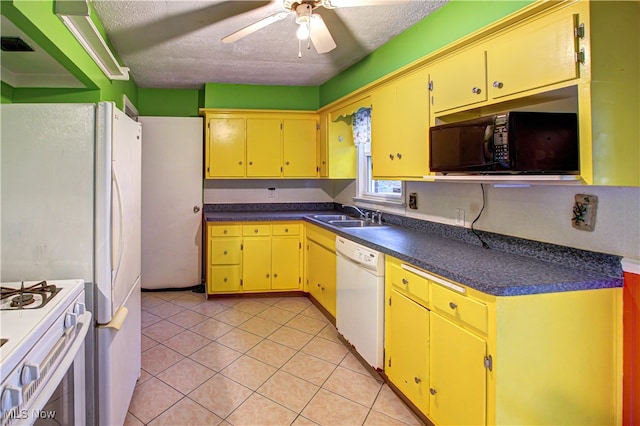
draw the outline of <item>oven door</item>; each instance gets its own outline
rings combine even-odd
[[[31,414],[35,421],[34,425],[58,425],[69,426],[82,425],[86,423],[85,372],[85,363],[84,344],[82,344],[72,363],[67,369],[61,380],[49,398],[39,410],[35,410]],[[52,388],[56,383],[51,383]]]
[[[19,379],[23,385],[21,392],[21,398],[17,399],[18,404],[4,412],[2,418],[1,426],[26,425],[64,425],[73,426],[86,424],[85,352],[84,348],[86,335],[91,323],[91,313],[86,311],[79,318],[76,327],[69,333],[58,339],[53,348],[40,362],[33,364],[38,372],[35,376],[28,376],[28,381],[23,374]],[[25,371],[24,367],[16,370]]]

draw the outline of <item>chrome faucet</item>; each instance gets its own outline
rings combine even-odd
[[[364,218],[368,220],[368,213],[365,213],[364,211],[357,207],[353,205],[342,204],[342,208],[349,207],[354,209],[359,213],[361,218]]]

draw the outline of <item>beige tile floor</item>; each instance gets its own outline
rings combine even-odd
[[[142,301],[142,373],[134,392],[125,424],[132,425],[388,425],[421,424],[419,420],[377,375],[369,373],[338,339],[336,329],[308,299],[303,297],[222,299],[205,300],[204,296],[188,291],[173,292],[143,292]]]

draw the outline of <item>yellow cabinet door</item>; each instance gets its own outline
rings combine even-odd
[[[322,270],[322,251],[326,250],[314,241],[309,240],[307,243],[307,254],[306,258],[307,264],[307,290],[314,299],[324,306],[322,294],[321,272]]]
[[[409,400],[426,415],[428,414],[429,364],[429,311],[425,308],[392,289],[387,311],[388,317],[384,319],[386,324],[385,365],[385,372],[388,377]]]
[[[281,176],[281,120],[277,119],[271,119],[249,118],[246,125],[247,129],[247,136],[246,140],[247,152],[247,171],[246,173],[248,177],[277,177]]]
[[[429,127],[429,75],[427,70],[421,70],[398,80],[396,90],[396,124],[398,149],[396,153],[396,166],[395,173],[390,176],[405,177],[421,177],[429,173],[428,147]]]
[[[317,177],[317,152],[318,134],[317,121],[314,119],[283,119],[283,177]]]
[[[374,177],[388,177],[396,175],[397,164],[398,140],[397,135],[398,127],[395,121],[396,115],[396,88],[395,84],[389,84],[376,90],[371,97],[372,102],[371,121],[371,143],[372,173]]]
[[[307,245],[307,271],[308,291],[334,318],[336,315],[336,254],[312,240],[308,240]]]
[[[447,320],[432,311],[430,317],[430,362],[429,417],[437,425],[483,425],[486,421],[486,370],[484,364],[484,360],[486,353],[486,341]],[[526,369],[526,364],[521,367]]]
[[[328,132],[325,151],[328,152],[327,164],[321,164],[321,170],[328,168],[327,175],[323,175],[331,178],[348,179],[354,179],[356,174],[357,151],[353,138],[353,128],[350,120],[342,118],[328,123]]]
[[[221,265],[240,264],[241,258],[241,238],[210,238],[209,254],[210,258],[210,264],[215,265]]]
[[[207,286],[208,293],[227,292],[239,292],[241,288],[241,265],[216,265],[209,267],[207,279]]]
[[[336,254],[328,249],[321,247],[320,256],[321,261],[320,266],[320,276],[323,305],[328,312],[335,318],[336,314],[336,301],[337,297],[336,278]]]
[[[466,106],[485,101],[487,97],[486,82],[485,53],[484,48],[477,47],[454,55],[445,59],[429,68],[431,80],[431,104],[434,112],[439,112],[460,107]],[[527,51],[534,50],[533,46],[521,46],[520,48]]]
[[[210,118],[207,123],[208,129],[208,142],[207,140],[205,175],[206,178],[226,177],[244,177],[245,173],[245,118]]]
[[[575,27],[573,14],[561,13],[529,23],[524,27],[506,33],[497,39],[487,51],[488,84],[491,98],[496,98],[521,92],[573,79],[578,77],[579,65],[575,59],[577,43],[575,36]]]
[[[329,177],[328,159],[329,153],[328,149],[329,133],[329,115],[326,111],[319,114],[319,138],[317,151],[318,165],[318,173],[319,177]]]
[[[299,237],[272,237],[272,275],[271,288],[274,290],[296,290],[300,288],[301,280],[300,266],[301,246]]]
[[[247,291],[271,290],[271,237],[257,237],[255,238],[245,238],[243,244],[243,289]]]

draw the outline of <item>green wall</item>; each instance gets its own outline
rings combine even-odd
[[[324,106],[352,92],[357,89],[423,57],[465,36],[532,3],[532,0],[487,1],[483,0],[453,0],[422,20],[341,73],[320,86],[320,105]]]
[[[80,102],[113,101],[122,109],[124,93],[135,104],[137,100],[137,87],[134,81],[112,81],[107,78],[54,12],[55,8],[55,0],[2,0],[0,4],[1,12],[30,37],[87,87],[87,89],[33,89],[15,88],[11,91],[5,90],[3,85],[2,102]]]
[[[317,110],[319,106],[319,88],[315,86],[273,86],[234,84],[206,83],[205,88],[205,95],[204,106],[208,108],[240,108],[263,109],[300,110]]]
[[[206,83],[202,90],[189,90],[138,88],[133,80],[125,81],[111,81],[106,77],[54,13],[54,0],[1,0],[0,5],[3,13],[53,56],[66,68],[86,85],[88,89],[29,89],[13,88],[2,82],[0,102],[95,102],[103,100],[113,101],[122,109],[125,94],[143,115],[166,116],[198,116],[198,108],[238,108],[261,109],[315,110],[437,50],[456,40],[530,4],[534,0],[512,0],[498,1],[476,0],[453,0],[338,75],[319,86],[271,86],[238,84]],[[102,25],[97,21],[98,28],[102,31]]]
[[[12,103],[13,101],[13,87],[3,82],[0,82],[0,103]]]
[[[149,116],[162,116],[195,117],[199,116],[199,108],[204,106],[203,100],[204,94],[204,90],[164,89],[140,88],[138,91],[138,102],[137,107],[140,115]]]

